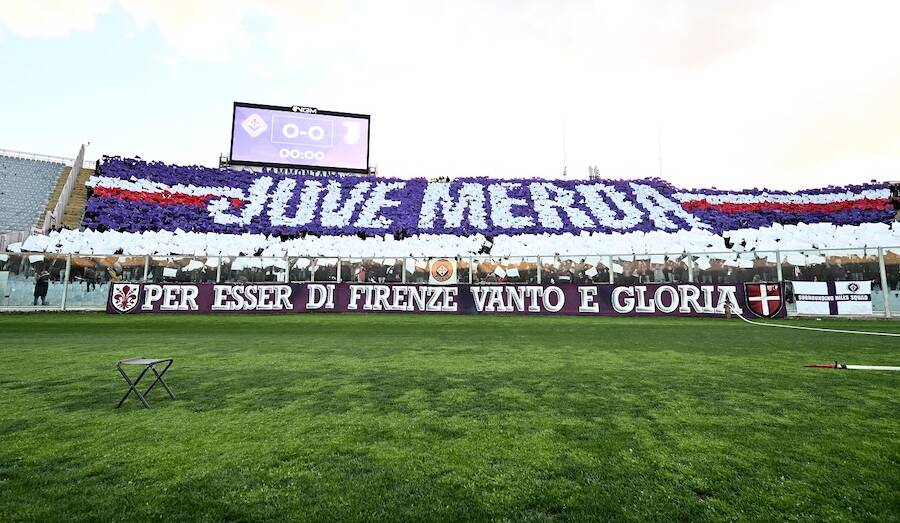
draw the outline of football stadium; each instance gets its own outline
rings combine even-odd
[[[900,104],[888,80],[873,72],[870,81],[892,97],[871,125],[859,114],[843,140],[870,128],[885,139],[877,160],[849,155],[817,173],[797,168],[710,181],[678,166],[685,154],[675,153],[670,180],[659,128],[650,130],[650,160],[620,171],[581,162],[579,144],[603,137],[570,122],[539,138],[562,143],[559,170],[530,171],[524,136],[512,147],[484,147],[484,164],[430,158],[427,146],[450,152],[458,143],[440,140],[443,125],[468,129],[495,116],[430,106],[411,116],[388,110],[377,85],[390,74],[369,76],[372,93],[345,91],[325,72],[328,109],[309,104],[316,89],[229,88],[204,53],[233,16],[271,20],[270,45],[283,24],[314,24],[283,5],[217,15],[215,28],[163,2],[78,9],[47,1],[39,8],[10,3],[0,17],[0,51],[20,42],[32,52],[0,62],[13,76],[3,103],[14,116],[34,119],[0,136],[0,215],[0,521],[620,521],[898,521],[900,510],[900,127],[884,122]],[[29,93],[39,82],[18,60],[60,59],[99,44],[109,52],[92,88],[76,75],[56,84],[67,96],[54,123]],[[139,56],[144,38],[152,50],[175,48],[177,59],[145,64],[177,75],[185,85],[142,92],[140,126],[114,100],[95,97],[130,89],[118,52]],[[587,14],[579,8],[497,13],[469,4],[462,13],[503,24],[522,53],[537,30],[521,21],[541,16],[572,22]],[[757,13],[716,11],[716,20],[743,25],[761,16],[761,42],[798,13],[775,9]],[[353,6],[316,18],[323,34],[357,17],[392,26],[368,7]],[[714,83],[716,66],[752,67],[723,51],[718,65],[692,65],[679,74]],[[169,89],[188,107],[215,118],[183,118],[169,137],[173,116],[163,102]],[[574,27],[547,60],[570,59],[566,45],[591,50]],[[665,27],[686,23],[660,4],[640,12]],[[189,94],[193,75],[207,77],[223,91],[209,98]],[[703,136],[728,142],[756,117],[745,112],[745,121]],[[698,13],[700,41],[731,49]],[[417,34],[429,51],[462,28]],[[873,21],[884,5],[866,14],[874,34],[896,43],[896,33]],[[453,14],[386,9],[407,22]],[[335,49],[314,47],[316,60],[356,63]],[[546,107],[520,110],[523,120],[546,124]],[[597,144],[586,154],[628,158],[623,151]],[[835,154],[831,142],[812,148],[820,165]],[[594,108],[561,109],[568,123]],[[490,105],[501,115],[512,101],[496,95]],[[485,50],[464,47],[449,52],[474,59]],[[452,62],[453,75],[470,75],[469,65]],[[666,45],[641,42],[662,60]],[[397,149],[424,147],[398,163]],[[495,157],[518,157],[503,170]],[[372,51],[386,49],[371,33]]]

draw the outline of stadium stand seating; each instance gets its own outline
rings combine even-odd
[[[83,171],[77,189],[87,192],[85,203],[75,194],[65,229],[9,246],[11,251],[110,254],[148,254],[389,257],[559,255],[733,252],[733,257],[748,265],[761,251],[890,247],[900,246],[900,222],[895,222],[888,182],[789,191],[759,190],[680,189],[660,179],[619,180],[615,179],[573,180],[458,178],[452,180],[404,179],[350,175],[296,174],[171,165],[117,157],[105,157],[95,172]]]
[[[735,283],[784,279],[873,281],[875,312],[900,309],[900,221],[894,221],[891,184],[883,182],[788,191],[761,189],[682,189],[659,179],[597,179],[582,180],[463,178],[445,179],[372,177],[349,174],[294,173],[183,166],[106,156],[96,170],[81,169],[60,229],[12,241],[5,250],[10,277],[26,274],[37,264],[50,265],[52,274],[61,275],[69,257],[74,276],[85,285],[68,294],[68,305],[102,307],[106,295],[87,286],[89,268],[119,266],[134,278],[152,277],[156,281],[283,281],[279,280],[351,281],[363,266],[368,277],[390,282],[428,283],[429,258],[457,256],[460,281],[537,283],[558,281]],[[32,290],[27,278],[14,287],[9,303],[28,304]],[[33,209],[27,223],[31,224],[39,211]]]
[[[62,174],[65,167],[62,163],[0,155],[0,233],[11,231],[29,230],[34,227],[46,208],[52,192]]]

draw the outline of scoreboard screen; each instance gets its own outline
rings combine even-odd
[[[370,119],[369,115],[324,111],[313,108],[296,106],[284,107],[234,102],[230,162],[237,165],[245,165],[304,168],[356,172],[368,172],[369,127]]]

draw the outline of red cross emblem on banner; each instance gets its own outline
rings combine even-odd
[[[765,318],[772,318],[777,316],[781,313],[784,306],[782,283],[744,283],[745,299],[748,308],[757,316]]]

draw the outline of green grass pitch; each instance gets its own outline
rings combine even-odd
[[[900,364],[899,339],[764,328],[726,320],[493,316],[333,315],[199,316],[111,316],[100,314],[0,315],[0,520],[79,521],[133,520],[242,521],[279,520],[493,520],[497,521],[670,520],[840,520],[897,521],[900,517],[900,373],[804,369],[804,363],[834,361],[890,365]],[[179,398],[171,402],[159,387],[148,398],[155,409],[143,411],[132,397],[120,411],[113,408],[126,387],[113,366],[117,359],[138,355],[175,357],[167,379]],[[900,332],[900,322],[806,322],[794,324]]]

